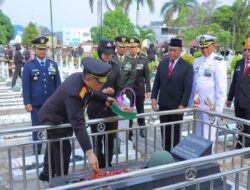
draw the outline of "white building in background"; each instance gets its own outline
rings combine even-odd
[[[154,31],[156,40],[156,43],[166,42],[170,42],[170,39],[176,37],[178,33],[178,29],[177,28],[167,27],[162,23],[164,22],[151,22],[149,26],[146,26],[146,28],[151,29]]]
[[[86,28],[82,29],[78,28],[64,28],[63,31],[63,44],[66,45],[70,45],[75,46],[81,43],[82,43],[93,40],[91,38],[90,28]]]

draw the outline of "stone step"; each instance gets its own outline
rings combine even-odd
[[[15,95],[18,96],[16,95],[20,96],[21,95],[20,92],[12,92],[14,91],[8,92],[2,92],[1,90],[0,95],[0,97],[5,96],[11,96]]]
[[[24,111],[24,105],[22,104],[23,105],[19,104],[21,105],[16,105],[6,106],[0,107],[0,111],[7,111],[14,110],[14,111],[19,109],[23,109]]]
[[[0,101],[0,103],[7,103],[18,102],[22,102],[23,104],[23,99],[20,95],[18,96],[14,96],[10,97],[6,96],[7,97],[3,99],[3,97]]]
[[[2,102],[2,100],[9,99],[11,101],[13,99],[22,98],[22,94],[20,93],[19,93],[15,95],[0,95],[0,102]]]
[[[7,86],[0,86],[0,91],[3,92],[2,90],[11,90],[11,87]]]
[[[7,108],[12,106],[16,106],[23,105],[23,101],[17,101],[15,102],[0,102],[0,107],[6,107]]]

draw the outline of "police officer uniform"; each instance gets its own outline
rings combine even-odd
[[[40,124],[38,120],[37,113],[41,107],[45,102],[54,92],[61,83],[61,81],[58,68],[57,63],[53,61],[46,57],[41,60],[36,56],[35,59],[24,65],[23,72],[22,80],[23,96],[24,105],[31,104],[32,106],[31,117],[32,127]],[[48,38],[44,37],[38,37],[31,42],[37,48],[47,48],[46,45]],[[32,136],[34,141],[39,140],[38,136],[38,132],[33,132]],[[38,144],[38,154],[41,154],[42,144]],[[33,146],[33,153],[35,153],[35,146]]]
[[[112,67],[107,77],[107,82],[103,86],[101,92],[95,92],[93,93],[101,97],[100,99],[95,98],[90,100],[87,110],[87,112],[89,119],[93,119],[111,117],[116,115],[110,108],[106,107],[105,102],[100,100],[106,100],[108,96],[114,98],[118,96],[121,90],[121,78],[119,66],[113,62],[109,60],[108,65],[109,63]],[[97,136],[97,139],[93,138],[94,151],[97,156],[100,168],[109,167],[111,166],[113,155],[113,151],[115,134],[109,134],[106,140],[105,135],[101,135]],[[98,47],[98,53],[100,60],[103,53],[108,54],[114,54],[115,46],[113,41],[109,39],[100,39]],[[110,122],[103,125],[96,125],[98,124],[91,125],[91,133],[103,132],[117,129],[117,122]],[[107,88],[111,88],[114,90],[114,94],[106,94],[102,91]],[[107,165],[106,164],[105,153],[109,155],[108,156]],[[107,141],[108,148],[106,151],[105,142]],[[103,150],[104,147],[104,152]]]
[[[205,110],[219,112],[217,113],[222,113],[225,102],[226,95],[227,91],[227,71],[226,64],[221,57],[217,56],[213,51],[208,57],[204,56],[204,55],[200,57],[195,59],[193,66],[194,72],[194,78],[191,97],[190,100],[191,100],[190,104],[193,102],[197,107]],[[216,137],[216,128],[211,127],[211,131],[209,135],[209,126],[201,123],[197,122],[195,128],[195,134],[202,137],[215,141]],[[201,35],[196,38],[197,41],[199,41],[199,46],[202,48],[207,47],[213,44],[216,39],[215,37],[207,35]],[[197,114],[198,119],[209,123],[209,118],[207,114],[201,113]]]
[[[84,83],[84,77],[86,72],[96,78],[99,82],[103,83],[107,81],[107,77],[106,76],[111,69],[110,65],[94,59],[88,57],[81,60],[84,67],[84,71],[70,75],[59,87],[56,91],[41,108],[38,114],[41,124],[46,125],[57,125],[65,123],[70,123],[73,128],[58,128],[51,130],[47,130],[48,139],[60,138],[72,136],[74,130],[74,132],[76,137],[83,151],[87,151],[92,149],[90,141],[86,128],[84,115],[85,109],[89,101],[93,94],[92,90]],[[56,174],[57,176],[61,176],[62,171],[60,165],[60,141],[55,142],[51,143],[51,160],[52,176]],[[71,146],[69,140],[63,140],[63,151],[64,171],[64,175],[68,174],[69,163],[70,159],[71,151]],[[40,174],[39,179],[43,181],[48,181],[48,171],[48,149],[46,149],[44,160],[44,171]]]
[[[123,88],[129,87],[132,88],[136,77],[136,63],[135,59],[130,56],[126,55],[127,54],[122,55],[118,55],[118,53],[116,53],[112,58],[112,62],[117,63],[115,64],[119,65],[121,73],[122,83]],[[116,46],[119,46],[125,48],[128,46],[129,38],[124,36],[119,36],[115,38]]]
[[[250,85],[249,87],[250,81],[250,60],[248,54],[250,54],[250,38],[248,38],[244,44],[243,50],[245,55],[244,54],[244,58],[236,62],[236,63],[233,76],[231,85],[229,91],[227,100],[231,103],[234,98],[234,109],[236,117],[239,117],[245,119],[250,120]],[[239,141],[236,146],[236,148],[249,147],[250,145],[250,140],[249,138],[245,138],[245,144],[243,144],[242,136],[240,134],[239,139]],[[242,132],[248,134],[250,134],[250,126],[246,125],[243,125],[243,129]]]
[[[136,54],[134,57],[136,60],[136,78],[133,87],[136,97],[136,102],[135,100],[137,113],[144,113],[144,109],[145,93],[150,93],[151,91],[151,87],[149,74],[148,61],[146,57],[144,55],[140,54]],[[140,40],[136,38],[130,38],[129,43],[129,47],[138,47],[140,44]],[[145,118],[138,118],[137,121],[139,126],[145,126]],[[140,133],[141,137],[144,137],[144,130],[140,130]]]

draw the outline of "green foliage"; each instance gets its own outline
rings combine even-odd
[[[184,7],[192,7],[197,4],[197,1],[195,0],[171,0],[165,3],[164,3],[161,9],[161,15],[165,16],[164,17],[164,21],[168,26],[172,24],[172,18],[175,12],[181,13]]]
[[[97,59],[98,61],[99,58],[98,53],[96,51],[92,53],[92,58]]]
[[[34,23],[30,22],[26,28],[25,28],[22,40],[22,44],[26,45],[31,46],[31,41],[39,36],[39,31]]]
[[[194,52],[193,56],[196,58],[203,56],[202,55],[201,51],[197,51],[195,52]]]
[[[229,44],[232,38],[231,33],[228,31],[224,31],[220,32],[216,34],[217,40],[221,46],[225,49],[228,49],[229,48]]]
[[[156,69],[155,70],[156,66],[160,63],[159,62],[158,60],[154,61],[153,61],[148,64],[149,69],[149,73],[152,73],[153,70],[153,73]]]
[[[235,55],[230,63],[230,66],[228,67],[228,71],[227,71],[230,76],[233,70],[234,71],[237,60],[238,61],[242,59],[242,56],[240,55]]]
[[[0,11],[0,44],[8,44],[9,42],[12,38],[14,34],[14,29],[10,20],[2,11],[1,9]]]
[[[101,39],[102,33],[102,28],[100,27],[92,27],[90,30],[92,40],[94,44],[98,44],[100,37]]]
[[[196,58],[189,54],[185,54],[181,56],[183,59],[191,64],[193,64],[195,59]]]
[[[154,42],[155,40],[155,34],[153,30],[151,29],[144,28],[137,26],[136,28],[136,32],[135,37],[139,38],[142,43],[145,39],[147,39],[151,42]]]
[[[224,30],[231,30],[232,28],[232,24],[234,13],[232,7],[225,5],[220,6],[222,7],[217,8],[217,9],[212,15],[213,20],[214,18],[214,22],[218,23]]]
[[[104,14],[103,26],[101,27],[95,27],[91,29],[92,33],[91,31],[92,38],[96,44],[99,41],[100,37],[104,37],[112,39],[119,35],[134,36],[135,34],[135,27],[131,22],[127,14],[123,12],[122,8],[120,7],[115,7],[117,8],[113,11],[107,12]]]

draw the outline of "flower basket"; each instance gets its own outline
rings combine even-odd
[[[136,99],[135,93],[134,93],[133,89],[129,88],[125,88],[121,91],[120,95],[117,98],[117,102],[114,102],[111,107],[112,111],[118,115],[126,119],[133,119],[135,118],[137,113],[134,110],[135,103]],[[127,90],[131,91],[133,93],[134,99],[132,106],[128,106],[124,105],[124,100],[125,100],[123,95],[124,95]]]

